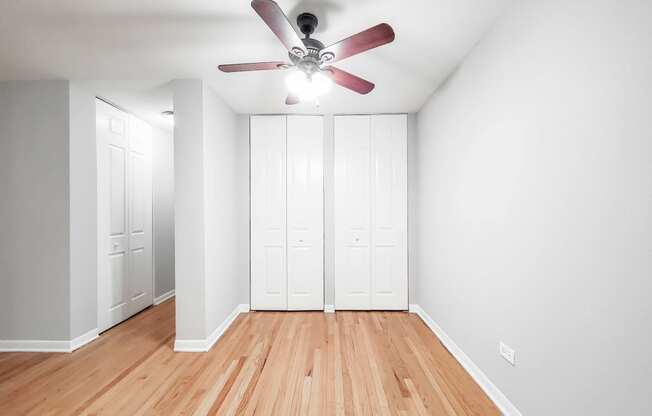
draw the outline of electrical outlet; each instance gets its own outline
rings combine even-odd
[[[513,366],[515,366],[515,352],[512,348],[505,344],[501,341],[500,343],[499,341],[499,352],[502,357],[509,363]]]

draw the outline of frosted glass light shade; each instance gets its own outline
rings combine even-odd
[[[309,76],[301,71],[293,71],[286,77],[286,84],[290,93],[299,97],[303,101],[308,101],[313,100],[329,92],[333,82],[327,77],[321,73],[316,73]]]

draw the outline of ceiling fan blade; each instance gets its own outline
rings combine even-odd
[[[276,2],[269,0],[254,0],[250,3],[252,7],[269,27],[288,50],[295,55],[302,57],[306,54],[305,46],[286,16]]]
[[[323,63],[332,63],[340,61],[349,57],[391,42],[395,39],[395,34],[391,26],[385,23],[382,23],[338,42],[328,46],[320,51],[320,55]]]
[[[325,74],[329,76],[332,80],[332,81],[341,86],[349,89],[360,94],[367,94],[375,88],[375,84],[333,66],[329,66],[324,69]]]
[[[284,62],[278,61],[272,62],[245,63],[236,64],[232,64],[220,65],[217,67],[223,72],[229,73],[234,72],[255,71],[268,70],[287,69],[289,66],[289,64]]]
[[[286,99],[285,103],[287,104],[285,105],[295,105],[299,103],[300,102],[300,98],[298,96],[291,94],[289,94]]]

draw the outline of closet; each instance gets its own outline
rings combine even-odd
[[[335,308],[342,310],[408,310],[407,223],[407,115],[402,115],[334,116],[334,245]]]
[[[323,118],[319,116],[251,116],[250,120],[251,206],[251,309],[256,310],[323,310]]]
[[[151,128],[148,124],[98,99],[96,106],[96,127],[98,178],[98,331],[103,331],[133,315],[152,304],[152,219]]]

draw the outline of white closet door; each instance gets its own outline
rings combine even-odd
[[[288,310],[323,310],[323,118],[319,116],[287,116],[287,251],[288,268],[287,272]]]
[[[96,130],[98,159],[98,330],[105,330],[152,304],[152,237],[151,232],[152,214],[151,175],[151,131],[148,125],[103,102],[98,101]]]
[[[135,117],[130,116],[128,133],[129,141],[129,183],[128,189],[129,195],[129,266],[129,284],[130,316],[153,304],[152,223],[152,178],[151,161],[152,131],[151,126]]]
[[[335,265],[334,269],[335,279],[335,309],[371,309],[370,240],[370,171],[370,116],[339,116],[334,118],[334,215]]]
[[[286,199],[286,118],[282,116],[256,116],[250,118],[251,156],[251,308],[255,310],[287,310]]]
[[[385,310],[408,310],[407,230],[407,115],[380,115],[371,117],[371,165],[372,188],[371,221],[372,225],[371,270],[371,308]]]

